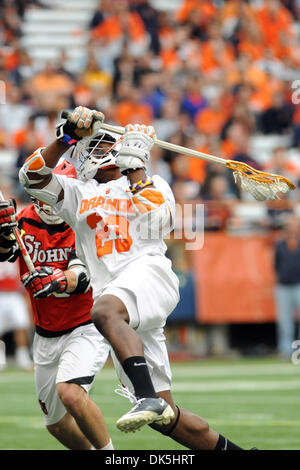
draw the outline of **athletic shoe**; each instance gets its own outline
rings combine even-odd
[[[155,423],[159,425],[165,425],[169,424],[175,415],[170,405],[162,398],[144,398],[137,400],[136,404],[129,412],[124,415],[117,421],[116,425],[119,430],[126,433],[129,432],[134,432],[147,424]]]

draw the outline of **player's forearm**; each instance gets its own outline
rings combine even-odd
[[[61,156],[68,150],[69,146],[61,141],[56,140],[44,148],[41,152],[45,162],[46,166],[50,168],[54,168],[57,164]]]
[[[130,185],[137,183],[137,182],[145,180],[147,177],[146,172],[142,169],[137,169],[135,170],[128,170],[127,175],[128,180]]]
[[[77,283],[77,277],[75,273],[71,270],[66,270],[68,271],[64,271],[67,281],[67,286],[66,291],[67,293],[71,293],[76,289]]]

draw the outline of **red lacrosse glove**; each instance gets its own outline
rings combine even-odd
[[[17,222],[15,218],[16,214],[16,203],[14,199],[8,199],[10,200],[1,201],[0,204],[0,235],[9,235],[17,225]]]
[[[37,267],[33,274],[28,272],[21,277],[22,282],[24,286],[30,289],[32,293],[34,298],[42,298],[47,297],[53,293],[61,293],[65,291],[67,287],[67,280],[65,275],[63,271],[59,269],[54,269],[48,266],[42,267]]]

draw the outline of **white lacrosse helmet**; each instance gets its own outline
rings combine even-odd
[[[53,213],[53,210],[51,206],[36,199],[32,197],[31,198],[35,209],[38,215],[43,222],[48,225],[56,225],[60,224],[64,222],[61,218]]]
[[[33,197],[31,197],[35,209],[38,215],[45,224],[50,225],[56,225],[60,224],[65,221],[55,214],[54,214],[53,210],[51,206]],[[57,165],[53,171],[54,174],[64,175],[70,178],[77,178],[76,170],[73,164],[64,159],[62,162]]]
[[[76,145],[72,157],[76,162],[77,178],[83,180],[88,180],[94,178],[99,169],[119,168],[116,164],[116,160],[121,144],[122,138],[116,138],[112,133],[100,130],[98,133],[91,137],[82,138]],[[102,144],[107,144],[107,146],[99,147],[100,142]]]

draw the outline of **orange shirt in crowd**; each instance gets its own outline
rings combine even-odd
[[[113,15],[106,18],[96,27],[92,31],[92,38],[97,39],[101,38],[109,42],[118,40],[123,36],[124,32],[124,28],[123,23],[120,17],[116,15]],[[145,38],[146,32],[144,24],[139,14],[135,12],[129,12],[124,15],[128,26],[128,33],[133,41],[139,41]]]
[[[291,175],[292,175],[296,177],[299,177],[299,167],[292,162],[287,160],[283,163],[281,170],[281,174],[286,175],[284,176]],[[266,165],[265,164],[264,170],[268,172],[274,172],[274,166],[272,158],[271,159]]]
[[[91,87],[90,87],[85,84],[80,84],[75,86],[73,94],[75,102],[77,106],[81,105],[84,106],[88,106],[92,98],[93,93]]]
[[[175,15],[176,22],[182,23],[186,21],[193,10],[199,10],[204,21],[204,22],[208,23],[213,17],[216,11],[216,8],[210,0],[202,0],[201,2],[198,0],[185,0],[182,5],[177,11]]]
[[[28,131],[26,128],[22,128],[15,133],[12,138],[14,146],[18,148],[25,146],[28,140]],[[45,145],[44,139],[42,137],[38,132],[34,131],[29,131],[34,134],[33,135],[33,139],[35,140],[36,144],[32,143],[32,148],[37,148],[41,147]],[[32,135],[31,138],[32,140]]]
[[[188,175],[187,175],[190,180],[195,181],[201,183],[203,183],[206,177],[206,171],[207,161],[200,159],[191,157],[187,159],[188,163]],[[208,146],[204,146],[196,148],[197,151],[202,152],[208,154],[210,153],[210,150]]]
[[[262,112],[271,107],[272,105],[272,93],[268,87],[269,86],[262,86],[254,90],[250,98],[249,103],[250,109],[254,112]]]
[[[219,135],[228,117],[228,113],[226,109],[222,108],[218,110],[214,110],[210,108],[206,108],[206,109],[199,111],[196,115],[194,123],[198,131],[207,135]]]
[[[42,72],[33,77],[31,83],[33,88],[35,92],[40,93],[54,93],[52,92],[63,94],[67,94],[71,92],[73,87],[73,83],[71,79],[67,75],[59,73],[45,74]]]
[[[115,110],[115,115],[114,117],[117,123],[122,126],[126,126],[129,122],[134,124],[137,123],[141,124],[150,125],[153,123],[153,112],[152,108],[148,105],[143,103],[139,103],[128,101],[130,100],[126,100],[116,105]]]
[[[14,51],[10,51],[9,53],[4,53],[3,56],[3,63],[4,69],[10,71],[14,70],[18,67],[19,63],[19,56],[18,52]]]
[[[260,59],[262,58],[264,54],[265,48],[261,43],[259,44],[254,44],[249,40],[241,40],[238,45],[238,50],[240,54],[244,54],[248,56],[252,62]]]
[[[170,68],[174,68],[179,67],[181,63],[180,59],[177,54],[177,51],[174,49],[164,49],[160,52],[159,56],[162,62],[162,67],[165,69]]]
[[[221,68],[226,70],[228,68],[233,64],[235,59],[233,47],[225,43],[224,42],[224,47],[220,54],[220,51],[216,52],[214,49],[212,41],[205,41],[201,46],[201,53],[199,54],[200,66],[200,70],[202,74],[208,75],[216,69]]]
[[[275,15],[272,15],[268,6],[266,6],[259,10],[257,14],[257,20],[259,25],[260,25],[265,44],[265,45],[270,46],[280,42],[280,32],[283,31],[289,34],[293,34],[290,28],[292,25],[292,16],[288,9],[281,5],[277,11]]]
[[[225,21],[226,20],[230,20],[240,16],[241,8],[242,10],[243,17],[248,19],[249,20],[255,20],[255,14],[253,9],[250,5],[243,2],[243,3],[239,0],[238,1],[234,0],[230,0],[225,2],[223,7],[221,9],[220,14],[220,18],[221,22]]]
[[[232,159],[236,153],[237,151],[237,147],[233,140],[229,138],[227,138],[223,140],[220,145],[221,154],[222,158],[228,159]]]

